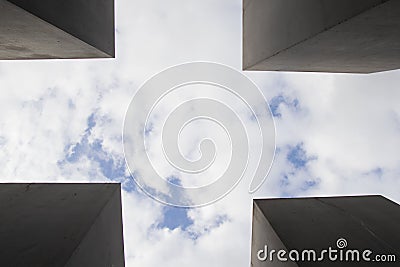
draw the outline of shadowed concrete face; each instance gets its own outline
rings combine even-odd
[[[50,266],[54,267],[63,266],[85,267],[90,266],[111,266],[120,267],[124,266],[120,188],[120,184],[0,184],[0,266],[13,266],[28,267]]]
[[[25,10],[5,0],[0,0],[0,60],[5,59],[57,59],[80,58],[108,58],[114,56],[114,16],[113,1],[108,0],[106,5],[97,5],[88,1],[84,2],[85,9],[79,9],[79,5],[72,1],[66,1],[54,0],[48,5],[43,1],[13,1],[25,8]],[[57,18],[47,17],[47,12],[42,16],[42,11],[43,7],[48,12],[52,10],[51,14]],[[88,8],[92,8],[89,13]],[[101,23],[97,21],[101,19]]]
[[[283,249],[287,251],[294,250],[300,251],[312,249],[318,253],[330,247],[337,249],[337,240],[343,238],[347,240],[347,249],[357,249],[362,252],[367,249],[373,251],[373,255],[381,254],[388,255],[395,255],[397,262],[384,262],[381,266],[398,266],[400,258],[400,233],[398,229],[400,222],[400,206],[380,196],[361,196],[357,197],[336,197],[289,199],[260,199],[254,201],[252,240],[252,254],[251,258],[253,267],[270,266],[298,266],[302,267],[309,266],[377,266],[375,262],[355,261],[351,262],[330,261],[326,256],[323,261],[283,262],[276,259],[276,254],[273,262],[258,260],[257,253],[267,245],[270,252],[273,248],[277,251]]]
[[[396,69],[400,68],[400,34],[398,34],[400,27],[400,1],[395,0],[257,0],[244,0],[243,15],[243,69],[248,70],[270,70],[332,72],[367,73]]]
[[[65,31],[104,52],[110,57],[114,57],[114,0],[31,0],[8,0],[44,20]]]

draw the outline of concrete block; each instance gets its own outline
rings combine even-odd
[[[383,266],[399,266],[400,256],[400,233],[399,229],[400,221],[400,206],[393,202],[381,196],[358,196],[354,197],[327,197],[283,199],[254,199],[253,208],[251,263],[251,267],[282,266],[297,266],[301,267],[332,266],[378,266],[374,256],[381,255],[387,256],[387,262],[379,263]],[[337,259],[332,261],[326,253],[321,259],[321,252],[330,248],[337,250]],[[307,254],[304,261],[301,257],[301,252],[314,249],[317,260],[309,259]],[[360,261],[353,261],[350,251],[347,259],[345,254],[350,250],[357,250],[360,254]],[[293,250],[300,252],[300,261],[291,261],[288,255]],[[280,249],[286,251],[287,261],[282,261],[277,258],[277,253]],[[362,260],[362,253],[366,250],[371,250],[370,262]],[[270,255],[264,260],[266,250],[268,254],[275,250],[272,261]],[[342,248],[338,247],[338,242],[345,240],[346,246]],[[341,259],[340,253],[344,253]]]
[[[89,0],[81,1],[73,0],[69,1],[55,0],[31,0],[27,1],[19,0],[4,1],[0,0],[0,60],[19,59],[62,59],[85,58],[109,58],[115,56],[114,39],[114,0]]]
[[[400,8],[400,1],[395,0],[272,0],[244,0],[243,5],[243,70],[301,71],[360,73],[368,73],[398,69],[400,65]]]
[[[0,184],[0,266],[33,267],[49,266],[53,267],[72,266],[76,267],[85,266],[124,267],[124,259],[120,184]]]

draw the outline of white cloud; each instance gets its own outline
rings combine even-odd
[[[400,203],[399,187],[400,159],[397,151],[400,146],[399,70],[375,75],[349,75],[277,73],[246,73],[256,81],[269,99],[281,94],[289,100],[277,106],[281,117],[276,119],[277,131],[277,144],[280,149],[270,175],[261,190],[252,196],[247,193],[249,181],[244,181],[227,197],[213,205],[189,211],[188,215],[194,222],[186,231],[155,227],[162,219],[162,206],[140,192],[123,193],[124,224],[127,266],[244,266],[249,265],[252,197],[355,194],[383,194]],[[190,1],[176,1],[149,0],[145,1],[117,1],[117,58],[113,60],[41,61],[0,62],[1,91],[0,96],[0,182],[21,181],[51,181],[100,180],[106,180],[98,161],[85,154],[77,162],[69,162],[62,167],[57,163],[65,158],[65,147],[82,142],[90,115],[95,114],[96,123],[88,137],[89,144],[102,139],[102,151],[117,162],[123,159],[121,139],[123,117],[132,95],[144,81],[164,68],[187,61],[202,60],[219,62],[241,69],[241,1],[220,0]],[[301,144],[308,157],[316,157],[300,169],[295,169],[287,159],[290,148]],[[303,186],[308,181],[316,181],[316,185],[309,188]],[[298,107],[291,106],[297,98]]]

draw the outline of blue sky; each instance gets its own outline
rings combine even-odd
[[[173,208],[154,201],[137,188],[126,168],[121,140],[124,116],[132,96],[145,81],[163,69],[183,62],[210,61],[225,64],[241,70],[241,0],[166,1],[158,0],[135,1],[117,1],[117,55],[116,59],[98,60],[80,60],[0,62],[0,77],[2,90],[0,94],[0,169],[2,182],[34,182],[117,181],[123,184],[123,207],[125,250],[127,266],[248,266],[250,261],[251,198],[374,194],[381,194],[400,203],[400,159],[398,152],[400,141],[399,71],[368,75],[352,75],[305,73],[245,72],[260,88],[268,100],[275,119],[277,138],[276,157],[269,176],[259,191],[252,195],[247,193],[249,181],[244,179],[228,196],[212,205],[196,209]],[[190,138],[183,143],[192,144]]]

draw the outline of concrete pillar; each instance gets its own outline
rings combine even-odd
[[[389,266],[393,267],[399,266],[400,258],[400,206],[393,202],[381,196],[358,196],[354,197],[328,197],[281,199],[260,199],[254,200],[253,211],[251,257],[251,267],[285,267],[350,266]],[[379,255],[386,257],[386,262],[378,264],[375,259]],[[363,260],[362,253],[369,249],[372,253],[366,256],[372,261]],[[293,259],[296,259],[296,250],[300,256],[299,261],[292,261],[288,254],[292,251]],[[359,261],[352,259],[354,250],[358,251],[360,257]],[[329,249],[337,251],[330,258],[328,254]],[[308,256],[311,250],[316,253],[316,260],[313,260],[313,255]],[[322,250],[328,250],[321,257]],[[282,261],[278,257],[278,253],[281,253]]]
[[[303,71],[326,72],[367,73],[398,69],[400,65],[400,15],[400,1],[395,0],[257,0],[243,0],[243,70]]]
[[[110,58],[115,56],[114,37],[114,0],[72,0],[68,1],[56,0],[0,0],[0,60],[15,59],[62,59],[85,58]]]
[[[44,266],[61,267],[65,266],[84,267],[91,266],[124,267],[124,259],[120,184],[0,184],[0,266]]]

